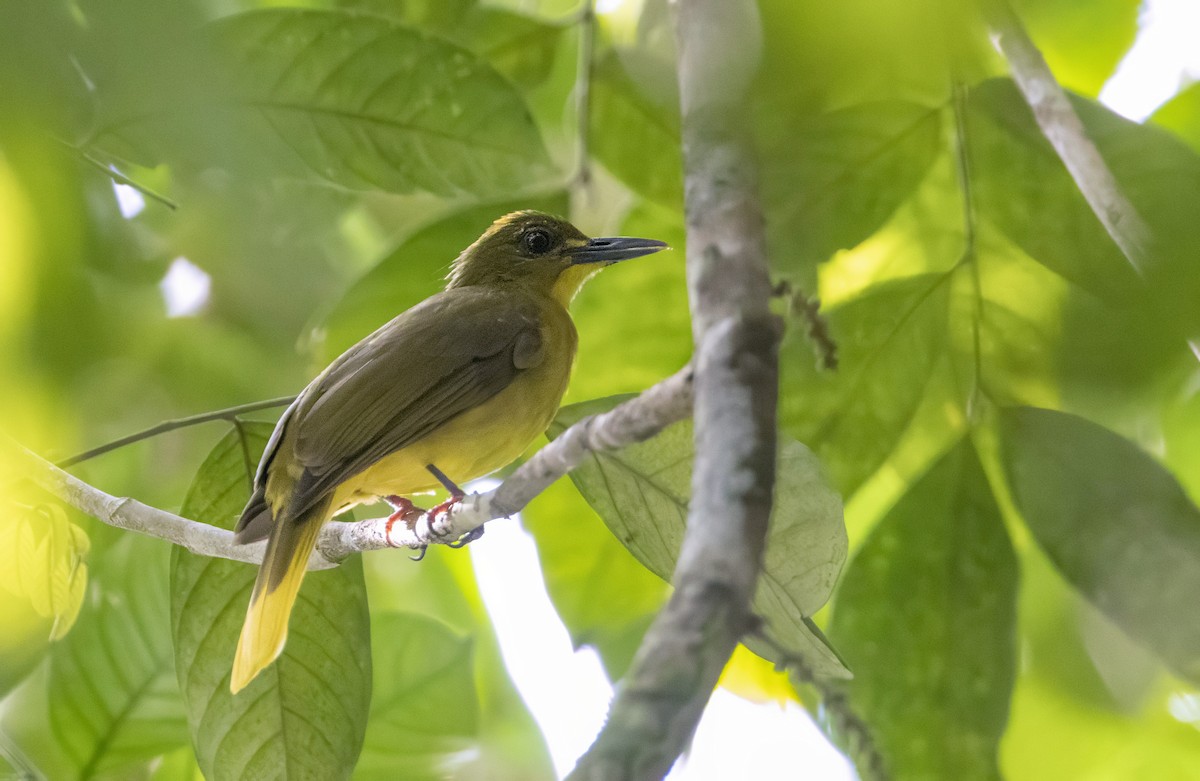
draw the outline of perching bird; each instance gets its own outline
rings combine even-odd
[[[321,527],[335,515],[359,503],[430,490],[439,486],[438,473],[463,482],[507,465],[548,428],[566,389],[578,338],[566,308],[585,280],[605,265],[659,251],[667,246],[656,240],[629,238],[588,238],[568,222],[540,212],[522,210],[500,218],[453,262],[445,290],[410,308],[346,351],[306,387],[277,423],[258,467],[253,493],[235,529],[238,544],[269,538],[237,648],[230,685],[236,694],[279,655],[286,641],[288,619]]]

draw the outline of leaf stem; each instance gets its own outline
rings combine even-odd
[[[178,210],[178,203],[146,186],[141,184],[122,173],[111,166],[107,165],[86,151],[78,147],[62,142],[76,151],[83,160],[104,173],[114,181],[132,188],[149,198],[173,210]]]

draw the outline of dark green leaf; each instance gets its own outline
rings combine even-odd
[[[787,650],[801,654],[819,675],[843,675],[842,663],[806,621],[828,599],[846,554],[846,539],[839,496],[828,486],[816,457],[802,444],[783,437],[779,446],[775,505],[762,574],[753,607],[766,619],[772,636]],[[621,543],[646,567],[666,581],[671,577],[685,530],[693,454],[691,422],[674,425],[648,441],[613,453],[596,454],[571,474],[571,480]],[[609,409],[622,399],[616,397],[565,407],[559,414],[548,433],[554,437],[581,417]],[[751,639],[747,646],[766,658],[772,657],[772,650]]]
[[[174,672],[170,641],[167,593],[169,546],[163,542],[128,533],[94,565],[93,592],[69,636],[53,648],[49,681],[51,726],[79,779],[107,775],[148,761],[187,743],[187,731]]]
[[[547,157],[530,114],[514,88],[488,64],[469,51],[379,17],[332,11],[269,9],[229,17],[215,24],[212,32],[221,48],[229,52],[232,70],[238,74],[236,93],[221,99],[232,120],[248,123],[255,133],[268,129],[302,166],[319,177],[350,188],[406,192],[422,190],[440,194],[497,193],[516,187],[527,187],[547,172]],[[105,144],[104,130],[97,139]]]
[[[1166,663],[1193,682],[1200,682],[1200,626],[1195,619],[1196,594],[1200,593],[1200,514],[1172,475],[1134,444],[1089,421],[1065,413],[1032,408],[1014,408],[1003,412],[1004,461],[1015,502],[1037,540],[1067,580],[1130,635],[1156,652]]]
[[[176,666],[198,761],[208,779],[274,776],[332,779],[348,777],[358,757],[365,732],[371,692],[370,631],[360,557],[354,557],[335,569],[307,574],[289,623],[289,639],[282,655],[237,696],[229,692],[230,669],[257,568],[241,563],[195,556],[177,548],[172,563],[170,595]],[[183,515],[230,529],[248,497],[250,475],[272,427],[265,424],[247,424],[246,450],[234,431],[221,440],[200,469],[182,509]]]
[[[830,632],[855,676],[848,686],[851,704],[867,723],[891,779],[1000,779],[996,751],[1005,728],[1016,665],[1015,641],[1017,569],[1015,556],[986,478],[969,441],[963,440],[919,480],[877,526],[850,564],[840,586]]]
[[[371,706],[370,723],[354,778],[371,779],[441,779],[458,776],[455,767],[470,762],[479,751],[479,706],[472,673],[472,641],[451,632],[445,625],[417,614],[377,614],[372,626],[374,666],[377,672]]]

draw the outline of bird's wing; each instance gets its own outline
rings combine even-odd
[[[523,370],[540,363],[543,348],[537,303],[520,293],[469,287],[447,290],[410,309],[347,351],[307,388],[289,412],[293,460],[305,470],[296,487],[287,514],[300,514],[333,488],[385,456],[415,442],[459,414],[480,404],[504,389]]]

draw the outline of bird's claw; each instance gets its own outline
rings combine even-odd
[[[457,540],[453,542],[447,543],[448,547],[457,549],[461,548],[483,536],[484,530],[484,526],[479,526],[465,534]]]

